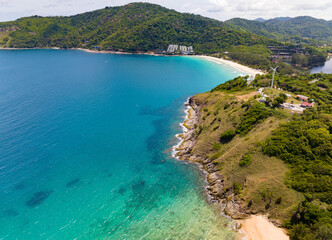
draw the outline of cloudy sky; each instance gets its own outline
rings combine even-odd
[[[285,16],[295,17],[296,16],[311,16],[328,20],[332,20],[332,0],[256,0],[148,0],[147,2],[155,3],[182,12],[189,12],[221,20],[226,20],[235,17],[241,17],[249,19],[261,18],[269,18]],[[13,20],[24,16],[39,15],[44,16],[71,15],[84,12],[102,8],[106,6],[117,6],[126,4],[134,1],[124,0],[0,0],[0,21]],[[136,0],[140,2],[145,0]]]

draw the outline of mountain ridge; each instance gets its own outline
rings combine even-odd
[[[253,33],[280,41],[289,41],[295,43],[302,43],[300,42],[309,43],[308,39],[319,41],[323,41],[332,42],[332,20],[328,21],[323,19],[319,19],[308,16],[299,16],[293,18],[285,17],[269,19],[262,21],[249,20],[242,18],[233,18],[224,22],[230,26],[233,26],[235,29]]]
[[[193,14],[185,13],[180,13],[155,4],[143,3],[132,3],[118,7],[107,7],[103,9],[67,17],[26,17],[10,22],[0,23],[0,28],[4,33],[4,29],[11,27],[16,29],[7,32],[7,42],[1,45],[11,47],[54,47],[71,48],[78,47],[91,48],[95,46],[99,46],[105,50],[134,52],[143,51],[155,51],[166,48],[168,44],[174,44],[193,45],[196,51],[200,53],[210,53],[217,52],[226,47],[234,45],[274,44],[281,45],[277,41],[253,34],[240,31],[236,31],[223,22]]]

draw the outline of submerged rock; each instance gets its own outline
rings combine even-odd
[[[125,187],[122,187],[118,188],[117,192],[122,195],[124,195],[126,193],[127,189]]]
[[[7,217],[14,217],[18,215],[18,212],[14,209],[8,209],[3,211],[3,215]]]
[[[35,207],[39,205],[45,201],[53,192],[54,191],[42,191],[34,193],[32,197],[25,203],[26,206],[31,207]]]
[[[24,182],[21,182],[17,184],[13,187],[14,189],[15,190],[23,190],[26,186]]]
[[[80,179],[78,178],[76,178],[72,180],[67,183],[66,186],[68,188],[73,186],[79,183],[80,181]]]

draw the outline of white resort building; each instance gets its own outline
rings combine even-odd
[[[167,53],[172,54],[182,54],[186,55],[190,54],[194,54],[194,51],[192,46],[183,46],[173,45],[169,45],[167,51]]]

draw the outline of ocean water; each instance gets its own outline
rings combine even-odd
[[[328,73],[326,74],[332,73],[332,58],[329,59],[329,60],[325,62],[323,66],[321,66],[315,67],[310,70],[310,73]]]
[[[181,131],[179,124],[183,120],[184,102],[191,95],[209,90],[215,86],[242,73],[229,67],[193,57],[165,57],[159,56],[96,54],[72,50],[0,50],[0,239],[200,239],[233,239],[234,235],[229,226],[230,222],[219,214],[213,205],[208,203],[204,191],[204,177],[196,166],[175,160],[171,156],[171,147],[179,141],[173,136]]]

